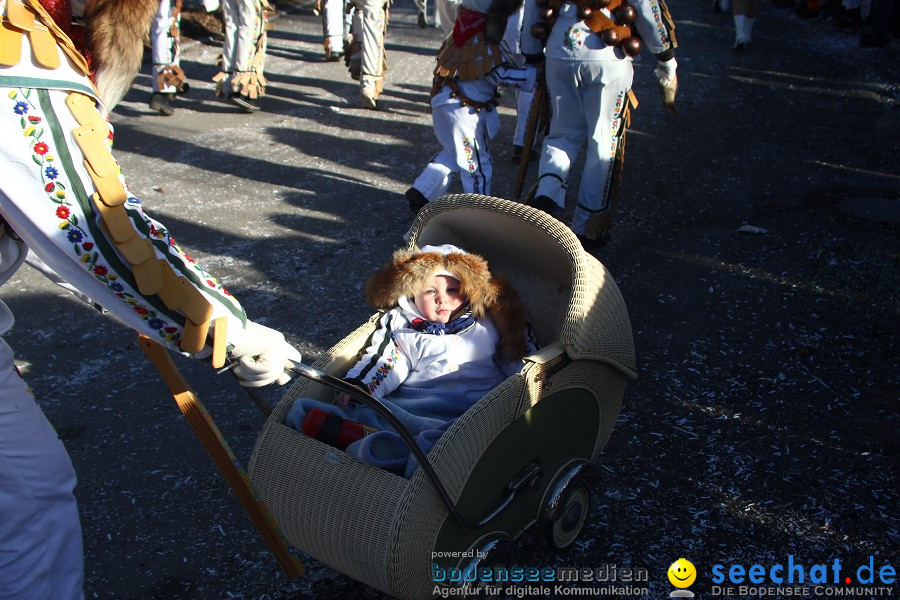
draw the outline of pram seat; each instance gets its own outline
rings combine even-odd
[[[359,462],[347,454],[285,426],[284,418],[296,398],[306,396],[328,401],[334,393],[329,387],[301,378],[278,403],[260,433],[250,461],[250,479],[293,546],[342,573],[398,598],[430,598],[435,584],[432,564],[446,570],[468,565],[475,550],[491,548],[499,541],[514,540],[537,521],[557,519],[560,503],[583,466],[594,463],[611,435],[623,398],[626,378],[635,376],[634,348],[627,311],[615,282],[602,264],[584,251],[570,229],[543,212],[514,202],[477,195],[452,195],[430,202],[415,219],[408,246],[451,244],[486,257],[493,273],[502,273],[519,292],[542,351],[525,359],[525,367],[482,398],[451,426],[427,455],[459,514],[477,523],[510,497],[510,483],[527,476],[521,490],[496,517],[480,528],[455,521],[421,467],[409,480]],[[375,315],[312,365],[339,378],[351,367],[373,331],[379,315]]]

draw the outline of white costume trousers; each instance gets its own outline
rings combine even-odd
[[[351,19],[346,10],[346,0],[324,0],[322,16],[323,20],[323,30],[325,43],[325,47],[331,49],[331,52],[338,54],[343,53],[344,41],[349,38]]]
[[[260,39],[264,34],[265,19],[262,4],[259,0],[222,0],[225,39],[223,46],[223,71],[229,74],[229,82],[237,73],[252,71],[252,63],[257,51],[257,47],[260,43],[265,44],[265,40]],[[226,83],[225,90],[230,89]],[[265,52],[264,46],[260,51]]]
[[[445,86],[431,99],[433,127],[436,137],[443,148],[424,169],[412,185],[430,201],[446,193],[452,175],[459,172],[464,193],[490,194],[492,165],[488,142],[496,133],[499,126],[499,118],[496,111],[476,110],[471,106],[463,106],[458,99],[449,97],[452,92],[449,86]],[[461,89],[465,90],[467,85],[480,82],[460,82]]]
[[[68,454],[14,366],[12,350],[0,338],[0,598],[7,600],[75,600],[83,598],[83,550],[78,510],[73,492],[76,482],[75,474]]]
[[[357,0],[353,24],[353,28],[359,37],[361,45],[361,55],[360,59],[361,71],[360,81],[363,88],[375,86],[375,81],[383,77],[385,21],[386,17],[384,0]]]
[[[525,131],[534,93],[530,90],[516,90],[517,119],[513,139],[513,144],[519,146],[524,146]]]
[[[577,206],[570,228],[577,234],[585,234],[588,221],[592,215],[609,209],[609,196],[613,173],[613,165],[620,139],[624,132],[623,116],[627,106],[627,94],[633,82],[633,69],[631,61],[579,61],[548,58],[546,62],[546,78],[552,113],[549,133],[544,141],[539,170],[540,176],[537,194],[548,196],[560,206],[564,206],[570,169],[585,141],[587,147]]]
[[[160,5],[152,23],[150,32],[153,66],[151,79],[153,92],[164,93],[174,93],[178,90],[174,86],[164,85],[161,89],[157,76],[169,65],[180,65],[180,43],[179,36],[181,14],[175,11],[175,4],[170,0],[160,0]]]

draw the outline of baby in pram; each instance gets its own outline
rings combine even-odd
[[[491,273],[484,258],[451,245],[425,246],[417,251],[400,250],[368,280],[365,291],[368,302],[376,309],[385,310],[362,356],[343,379],[365,390],[389,408],[415,439],[426,454],[444,431],[471,406],[508,377],[521,369],[523,356],[537,349],[517,293],[500,278]],[[362,425],[366,435],[347,444],[346,451],[363,462],[409,477],[418,465],[403,440],[371,407],[349,402],[349,395],[341,394],[332,405],[309,398],[298,398],[287,415],[287,423],[298,430],[321,437],[353,439],[332,434],[348,422]]]

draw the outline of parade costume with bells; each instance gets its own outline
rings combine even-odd
[[[546,82],[551,108],[550,128],[542,149],[536,198],[550,202],[559,209],[564,208],[570,169],[583,144],[587,141],[584,167],[571,228],[578,235],[587,240],[601,240],[608,236],[624,157],[625,134],[630,118],[630,110],[638,104],[631,90],[633,78],[633,57],[639,54],[643,44],[658,60],[656,74],[671,106],[676,86],[674,25],[663,0],[594,0],[562,1],[525,0],[522,51],[527,55],[544,55],[546,59]]]
[[[494,22],[492,6],[505,3],[483,0],[464,0],[452,33],[446,38],[437,55],[431,102],[434,133],[443,149],[435,155],[405,194],[414,213],[426,203],[446,193],[453,173],[460,173],[463,192],[490,195],[493,166],[488,143],[499,131],[500,119],[495,109],[497,89],[502,85],[528,91],[534,89],[537,72],[533,66],[515,64],[511,54],[503,50],[500,44],[509,14],[515,12],[518,3],[511,1]]]
[[[522,356],[537,349],[529,334],[523,309],[516,293],[491,273],[485,260],[451,245],[421,247],[420,251],[397,251],[391,261],[374,274],[366,284],[366,298],[373,307],[385,310],[363,354],[343,379],[364,389],[384,403],[407,428],[426,452],[453,421],[504,380],[522,367]],[[299,398],[287,417],[289,424],[303,431],[303,421],[312,409],[319,409],[379,430],[349,445],[345,451],[362,461],[410,477],[417,465],[399,435],[368,406],[351,404],[344,409],[308,398]],[[411,297],[427,288],[436,275],[446,275],[459,280],[459,295],[468,301],[447,324],[428,321],[417,308]]]
[[[186,93],[189,89],[184,72],[180,66],[180,28],[182,0],[160,0],[159,8],[153,20],[150,31],[152,54],[152,91],[149,106],[164,115],[171,115],[174,111],[170,104],[176,93]]]
[[[0,90],[0,134],[4,138],[0,163],[0,283],[7,281],[21,264],[29,248],[60,279],[134,329],[173,350],[204,357],[227,348],[240,363],[236,370],[251,386],[284,380],[285,359],[300,357],[280,333],[247,320],[243,308],[214,277],[181,250],[164,226],[146,215],[139,200],[130,193],[110,148],[113,136],[106,109],[88,74],[87,62],[36,0],[0,1]],[[68,454],[14,366],[12,349],[0,339],[0,598],[70,600],[82,598],[83,558],[80,526],[74,492],[76,480]],[[0,301],[0,334],[13,326],[13,316]],[[142,30],[133,32],[132,42],[140,48]],[[116,78],[131,81],[137,68]]]
[[[216,92],[218,96],[224,97],[247,112],[259,110],[256,99],[264,95],[267,82],[264,76],[265,56],[266,57],[268,17],[272,10],[266,0],[222,0],[225,41],[224,39],[221,72],[212,78],[217,84]]]

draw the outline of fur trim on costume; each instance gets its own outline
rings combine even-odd
[[[469,301],[469,306],[476,318],[487,317],[494,323],[500,335],[499,354],[504,358],[521,358],[526,352],[525,330],[527,323],[523,306],[515,290],[502,279],[491,274],[486,260],[481,256],[460,251],[445,254],[436,251],[400,250],[395,252],[392,260],[376,271],[368,280],[365,287],[366,300],[377,310],[388,310],[398,305],[400,297],[412,297],[430,286],[435,275],[449,271],[460,283],[460,294]]]
[[[88,30],[88,46],[92,52],[93,64],[97,70],[93,80],[108,112],[122,99],[129,89],[140,67],[144,49],[144,40],[148,39],[151,21],[159,7],[159,0],[88,0],[85,9],[85,18]]]
[[[493,0],[486,14],[486,20],[484,28],[484,36],[486,41],[490,43],[498,43],[503,39],[509,17],[516,12],[523,3],[523,0]]]

